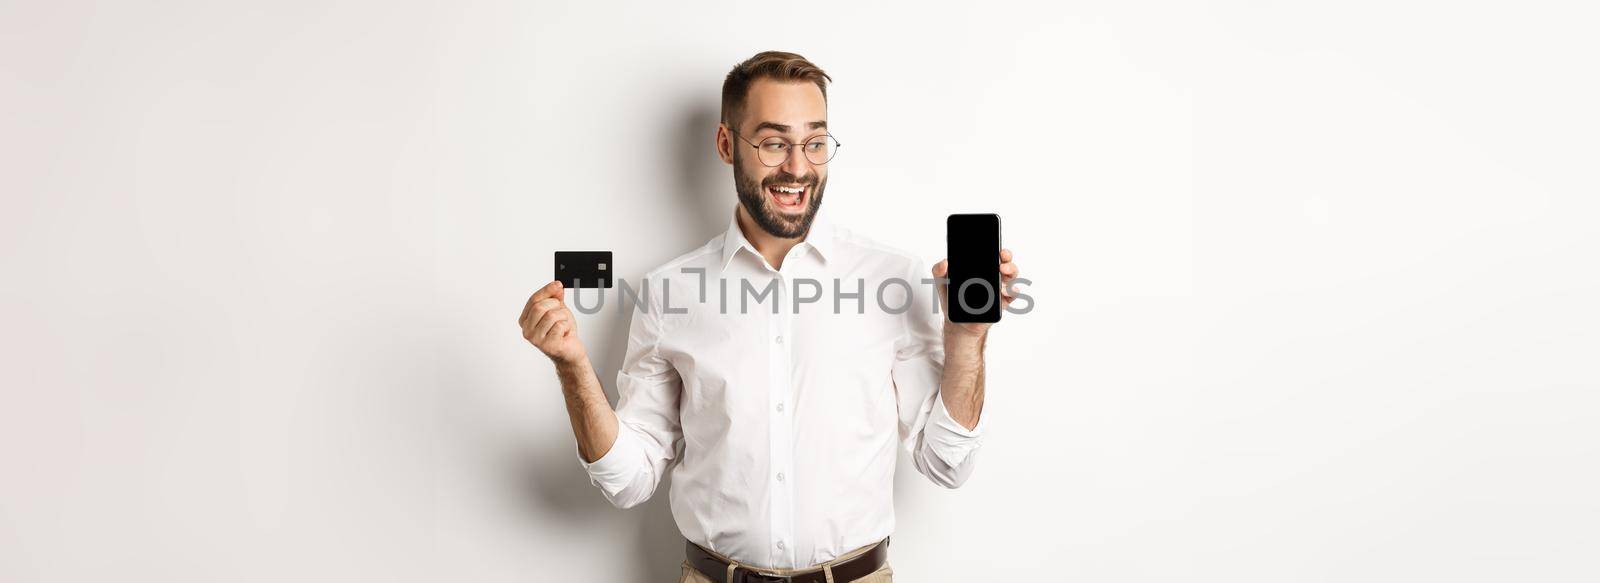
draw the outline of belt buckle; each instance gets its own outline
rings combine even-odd
[[[770,575],[751,570],[745,570],[737,580],[746,583],[793,583],[793,576],[788,576]]]

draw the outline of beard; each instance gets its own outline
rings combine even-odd
[[[758,182],[751,176],[744,173],[738,148],[734,152],[736,190],[741,204],[756,223],[767,233],[780,238],[798,238],[807,234],[821,203],[827,180],[819,178],[814,171],[799,178],[782,170]],[[806,209],[799,217],[792,217],[779,212],[767,192],[768,186],[778,184],[805,184],[809,198]]]

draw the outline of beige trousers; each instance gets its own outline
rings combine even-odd
[[[681,572],[680,583],[725,583],[725,579],[712,579],[695,569],[686,559],[681,566]],[[880,569],[854,581],[858,583],[892,583],[893,570],[886,561]],[[829,569],[834,564],[848,560],[860,555],[871,549],[874,545],[867,545],[846,553],[835,559],[820,566]],[[762,572],[780,576],[789,575],[811,570],[816,567],[802,569],[761,569]],[[707,550],[715,556],[726,561],[732,562],[729,557]],[[834,583],[850,583],[845,581],[839,580]]]

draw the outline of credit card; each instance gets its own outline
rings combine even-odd
[[[615,268],[612,262],[612,251],[558,251],[554,253],[555,267],[555,280],[560,281],[566,288],[613,288],[613,275]]]

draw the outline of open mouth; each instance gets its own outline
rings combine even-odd
[[[805,185],[773,185],[766,188],[767,192],[774,202],[776,207],[787,212],[798,212],[803,210],[810,189]]]

